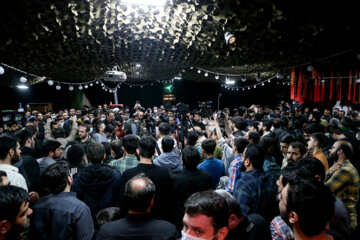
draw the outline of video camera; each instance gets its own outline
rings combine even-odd
[[[204,118],[209,118],[211,117],[213,113],[211,108],[212,106],[212,101],[202,102],[199,101],[198,103],[199,111],[200,115]]]

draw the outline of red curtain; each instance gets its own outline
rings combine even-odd
[[[333,95],[333,87],[334,81],[333,76],[333,72],[331,72],[330,84],[329,95],[329,99],[331,102]]]
[[[340,79],[337,79],[337,86],[338,84],[337,91],[337,101],[341,101],[342,93],[342,78],[338,78]]]
[[[349,81],[348,96],[348,101],[351,101],[351,99],[352,93],[351,95],[352,91],[351,93],[352,81],[352,70],[350,70],[349,75]]]
[[[291,92],[290,97],[293,101],[295,98],[295,69],[293,66],[291,76]]]
[[[302,71],[300,68],[299,74],[299,78],[297,83],[297,87],[296,100],[297,101],[301,103],[302,99],[301,93],[302,89]]]

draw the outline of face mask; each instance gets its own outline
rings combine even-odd
[[[208,239],[201,238],[197,237],[187,234],[182,230],[181,233],[182,235],[181,240],[210,240],[214,239],[217,235],[217,234],[212,237]]]
[[[201,122],[205,125],[207,125],[207,121],[205,120],[204,120]]]
[[[157,112],[156,108],[155,110],[153,110],[154,113],[158,113]]]
[[[61,129],[62,127],[63,129],[64,123],[63,121],[60,125]]]
[[[102,118],[99,120],[104,121],[105,121],[106,118]]]

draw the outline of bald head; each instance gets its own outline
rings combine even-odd
[[[125,194],[124,199],[126,207],[127,206],[130,213],[146,213],[150,212],[153,202],[155,195],[155,186],[151,180],[143,173],[140,173],[132,178],[126,183],[125,188]]]

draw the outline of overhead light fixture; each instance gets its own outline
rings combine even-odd
[[[259,82],[261,81],[261,74],[259,73],[257,73],[256,77],[256,81]]]
[[[178,76],[174,77],[174,80],[182,80],[182,77]]]
[[[56,90],[61,90],[61,86],[59,85],[57,85],[56,88]]]
[[[28,89],[29,87],[25,84],[18,84],[17,87],[19,89]]]
[[[219,79],[219,75],[217,75],[219,74],[215,75],[215,79],[218,80]]]
[[[307,65],[307,70],[308,72],[312,72],[314,69],[315,68],[311,65],[309,65],[308,67]]]
[[[226,44],[231,45],[235,43],[236,41],[236,37],[234,36],[235,35],[229,32],[226,32],[224,35],[225,40]]]
[[[141,73],[137,72],[135,73],[138,75]]]
[[[93,83],[92,83],[89,84],[91,88],[93,85]]]
[[[136,64],[136,67],[141,67],[141,64]]]
[[[159,6],[161,7],[166,5],[167,0],[151,0],[153,1],[145,0],[121,0],[121,3],[126,4],[142,5],[155,6]]]
[[[201,70],[199,68],[197,72],[199,75],[201,72]]]
[[[86,90],[88,87],[87,83],[84,87],[85,87]]]
[[[70,85],[69,87],[69,91],[73,91],[74,90],[73,85]]]
[[[234,85],[235,84],[235,80],[233,80],[226,78],[225,84],[228,85]]]
[[[207,77],[208,77],[208,72],[205,72],[204,76]]]
[[[241,75],[240,77],[242,82],[245,82],[246,80],[246,79],[245,75]]]
[[[1,65],[0,67],[0,75],[3,75],[5,71],[3,67]]]
[[[20,78],[20,82],[23,83],[27,82],[27,78],[23,76],[21,77]]]
[[[83,89],[82,85],[79,85],[78,89],[81,90]]]
[[[50,81],[49,79],[48,84],[50,86],[54,85],[54,83],[51,79]]]

